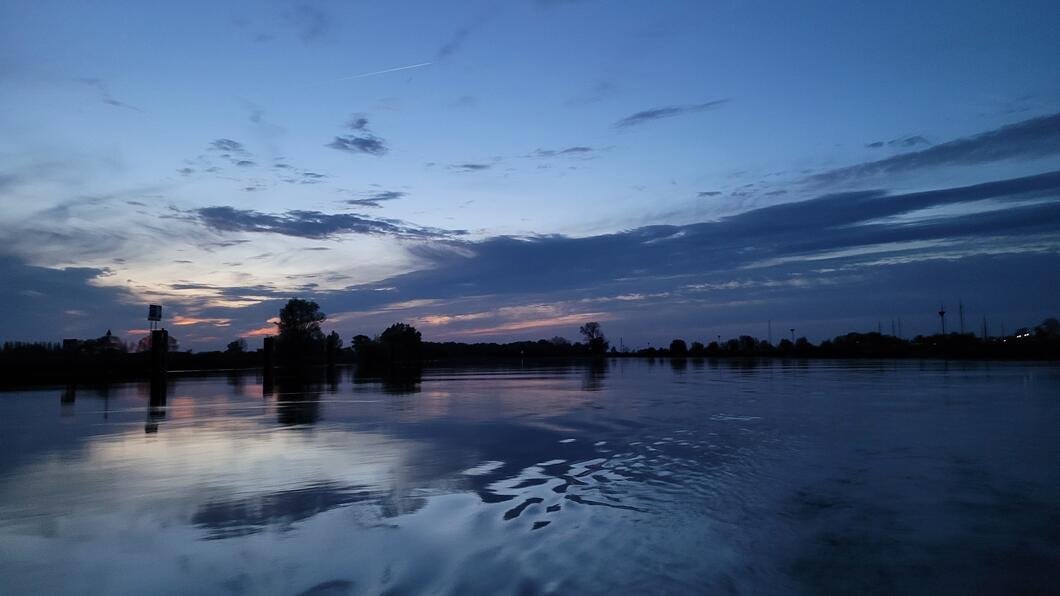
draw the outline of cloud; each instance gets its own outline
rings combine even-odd
[[[439,48],[437,52],[438,58],[446,58],[458,52],[463,46],[468,38],[490,20],[491,14],[482,14],[454,31],[450,37]]]
[[[386,154],[389,150],[384,140],[373,135],[358,136],[351,135],[341,136],[336,136],[332,142],[325,146],[335,149],[352,153],[361,153],[379,156]]]
[[[473,163],[465,163],[461,164],[452,164],[447,167],[452,170],[460,172],[475,172],[487,170],[492,167],[491,164]]]
[[[575,146],[560,150],[548,150],[539,148],[529,155],[531,157],[542,158],[546,158],[566,156],[586,156],[594,152],[593,148],[585,146]]]
[[[720,195],[723,193],[720,191],[703,191],[697,193],[697,197],[703,198],[704,197],[711,197]]]
[[[274,175],[282,182],[289,184],[294,184],[305,185],[322,183],[328,180],[329,176],[325,174],[297,168],[287,163],[279,161],[271,165]]]
[[[98,93],[103,103],[116,107],[142,112],[142,110],[134,106],[118,100],[110,93],[109,87],[105,82],[100,79],[94,78],[82,78],[81,82],[95,89]]]
[[[881,148],[885,146],[895,148],[901,148],[906,149],[921,145],[931,145],[930,141],[920,135],[916,135],[893,139],[888,141],[878,141],[866,144],[867,148]]]
[[[793,320],[841,318],[847,313],[878,309],[872,317],[923,302],[928,307],[964,288],[994,287],[973,281],[994,276],[1017,279],[1039,298],[1003,289],[982,289],[996,310],[1032,308],[1060,299],[1060,287],[1043,279],[1042,268],[1060,265],[1060,171],[972,186],[894,195],[881,191],[832,194],[805,201],[765,207],[716,221],[676,226],[660,225],[589,237],[545,236],[488,238],[481,241],[455,241],[414,246],[413,253],[424,265],[422,269],[321,298],[335,309],[373,311],[380,304],[430,298],[438,301],[422,312],[440,317],[530,303],[566,304],[549,317],[600,311],[599,303],[609,296],[607,313],[648,335],[659,333],[664,322],[676,334],[712,315],[717,326],[738,320],[777,318],[780,311]],[[614,299],[614,296],[645,296],[642,300]],[[461,327],[439,328],[438,333],[452,333]]]
[[[0,332],[4,341],[58,341],[66,337],[97,337],[103,335],[110,325],[116,333],[141,322],[142,314],[137,307],[135,312],[126,304],[136,304],[131,295],[121,288],[97,286],[94,282],[108,273],[104,268],[74,268],[56,269],[32,266],[13,256],[0,256],[0,276],[5,280],[0,286],[0,306],[6,314]]]
[[[408,193],[397,191],[380,191],[366,198],[356,199],[352,199],[344,201],[348,205],[364,207],[372,207],[374,208],[381,207],[380,202],[396,200],[405,197]]]
[[[386,154],[389,150],[384,140],[373,133],[370,129],[367,117],[360,115],[353,115],[345,127],[360,134],[337,136],[327,146],[335,149],[353,153],[362,153],[379,156]]]
[[[590,317],[606,320],[609,334],[624,334],[627,342],[681,336],[701,340],[716,334],[765,333],[756,326],[766,319],[781,320],[815,337],[842,332],[893,314],[905,315],[906,330],[918,328],[911,312],[925,311],[923,331],[930,331],[938,301],[963,294],[970,312],[1007,316],[1010,328],[1044,318],[1060,301],[1060,288],[1049,273],[1060,267],[1060,175],[1060,171],[969,186],[899,194],[879,190],[828,194],[813,199],[761,208],[713,221],[682,225],[657,225],[593,236],[490,237],[476,242],[460,236],[461,232],[423,228],[396,220],[312,211],[263,212],[216,206],[181,213],[182,217],[214,232],[282,235],[319,241],[359,233],[401,239],[417,270],[338,291],[321,289],[347,283],[343,269],[285,277],[283,291],[254,285],[223,287],[191,280],[173,280],[168,292],[200,310],[180,310],[182,316],[198,319],[230,319],[233,332],[260,328],[293,288],[320,303],[327,313],[355,313],[336,320],[340,333],[377,332],[395,319],[387,305],[404,304],[401,319],[430,322],[430,338],[535,336],[575,330],[577,321]],[[18,314],[3,325],[3,337],[35,339],[69,334],[98,335],[108,327],[131,329],[142,317],[137,310],[126,324],[132,298],[122,291],[94,286],[104,269],[46,270],[0,259],[0,307]],[[201,336],[193,324],[182,331],[181,343]],[[88,313],[68,320],[55,316],[67,310]],[[224,237],[217,248],[249,241]]]
[[[231,153],[247,153],[242,143],[230,139],[220,138],[211,142],[209,147],[213,150]]]
[[[993,130],[943,143],[918,151],[900,154],[884,159],[831,170],[809,176],[806,181],[818,185],[830,185],[878,175],[892,175],[930,168],[950,166],[971,166],[1007,160],[1043,158],[1060,154],[1060,112],[1004,126]]]
[[[170,317],[169,322],[173,325],[180,327],[187,326],[205,325],[219,327],[228,327],[231,323],[231,318],[206,318],[190,316],[185,316],[178,314]]]
[[[312,239],[326,239],[348,234],[383,235],[404,238],[437,239],[464,234],[461,230],[450,231],[418,227],[397,220],[372,218],[347,213],[331,214],[315,211],[293,210],[278,214],[272,214],[238,209],[228,206],[215,206],[196,209],[190,212],[190,218],[211,229],[224,232],[269,233]]]
[[[613,125],[616,128],[625,128],[642,124],[660,119],[674,117],[702,111],[719,107],[729,102],[729,99],[720,99],[699,104],[679,106],[660,107],[642,111],[633,114],[619,120]]]

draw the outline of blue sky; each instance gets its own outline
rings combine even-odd
[[[98,335],[108,327],[134,341],[149,301],[165,304],[168,325],[185,347],[204,349],[265,332],[283,300],[294,295],[318,300],[341,335],[377,332],[395,320],[413,321],[429,339],[509,339],[574,335],[580,320],[599,319],[609,335],[633,346],[747,333],[765,336],[766,320],[817,339],[902,318],[905,335],[934,331],[936,306],[963,300],[970,319],[1014,328],[1060,312],[1058,271],[1060,171],[1060,7],[1054,2],[634,2],[529,0],[467,3],[251,2],[9,2],[0,7],[0,265],[7,277],[0,304],[23,315],[0,324],[0,340]]]

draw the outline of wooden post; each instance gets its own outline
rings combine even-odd
[[[166,400],[166,387],[168,340],[168,332],[163,329],[151,331],[151,406],[157,406],[164,405]]]

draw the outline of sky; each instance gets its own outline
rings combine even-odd
[[[270,321],[291,296],[316,300],[347,344],[354,334],[374,335],[396,321],[413,323],[428,340],[483,341],[576,337],[579,324],[596,319],[613,343],[636,347],[750,334],[776,341],[792,332],[816,341],[851,331],[899,330],[906,336],[937,332],[943,303],[955,330],[959,303],[969,331],[1009,332],[1060,314],[1060,8],[1054,0],[951,2],[510,0],[505,2],[363,2],[328,0],[265,2],[15,2],[0,3],[0,304],[0,342],[95,337],[109,330],[133,343],[145,332],[148,303],[163,304],[164,324],[185,349],[216,349],[241,336],[253,345],[276,328]]]

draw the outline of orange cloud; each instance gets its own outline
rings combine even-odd
[[[454,315],[429,315],[412,319],[417,324],[428,326],[433,326],[446,325],[451,323],[486,318],[493,315],[493,313],[483,312],[473,313]]]
[[[242,333],[239,336],[244,338],[249,337],[263,337],[276,335],[278,331],[276,326],[279,322],[279,317],[272,317],[266,321],[269,325]]]
[[[173,325],[180,326],[202,325],[202,324],[220,327],[225,327],[230,325],[232,319],[222,318],[201,318],[187,317],[179,315],[175,315],[171,321]]]
[[[256,329],[240,334],[240,337],[262,337],[275,335],[277,332],[276,328],[272,326],[269,326]]]

